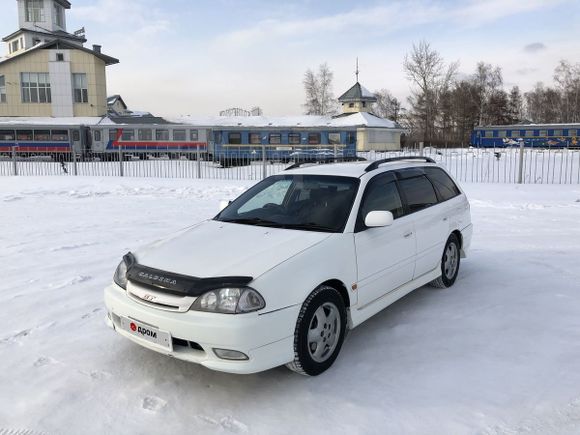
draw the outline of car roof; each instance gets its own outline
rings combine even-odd
[[[302,166],[298,168],[285,170],[287,174],[314,175],[344,176],[360,178],[366,174],[378,173],[375,171],[387,169],[392,170],[407,168],[430,166],[438,166],[437,164],[423,161],[403,160],[398,161],[382,163],[378,168],[367,172],[366,168],[374,162],[372,161],[363,161],[325,164],[315,164]]]

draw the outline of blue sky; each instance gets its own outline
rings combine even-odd
[[[507,88],[517,82],[525,92],[539,81],[551,84],[554,67],[561,58],[580,63],[580,2],[572,0],[531,0],[441,1],[429,0],[389,1],[303,0],[299,1],[225,0],[71,0],[73,7],[68,13],[68,31],[85,26],[90,44],[101,44],[105,53],[120,59],[121,63],[108,69],[108,93],[120,93],[131,108],[166,115],[213,115],[226,108],[260,106],[267,115],[300,114],[303,101],[302,77],[305,70],[326,61],[335,73],[334,91],[337,96],[354,84],[354,60],[359,57],[361,83],[371,90],[387,88],[403,101],[410,92],[402,66],[404,56],[415,42],[425,38],[448,61],[460,61],[460,73],[471,74],[478,60],[501,66]],[[16,0],[4,1],[0,22],[3,36],[17,29]]]

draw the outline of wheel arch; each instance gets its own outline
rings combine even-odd
[[[349,309],[351,305],[350,301],[350,297],[347,289],[343,282],[337,279],[331,279],[321,283],[319,286],[325,286],[323,285],[329,286],[333,288],[338,291],[342,298],[345,306],[345,308]]]
[[[455,229],[451,234],[453,234],[457,236],[459,242],[460,254],[461,258],[465,258],[465,253],[463,249],[463,236],[460,230],[459,229]]]

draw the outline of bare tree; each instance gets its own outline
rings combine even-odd
[[[425,41],[421,41],[417,44],[413,44],[412,50],[405,57],[403,66],[408,79],[412,84],[412,94],[409,100],[412,110],[412,115],[420,124],[423,140],[431,142],[436,136],[436,127],[439,105],[441,101],[441,95],[449,89],[454,79],[459,63],[453,63],[446,65],[440,54]]]
[[[395,97],[386,89],[382,89],[378,91],[375,91],[374,94],[377,99],[377,101],[374,106],[373,111],[378,116],[389,119],[393,121],[397,122],[402,109],[400,101]]]
[[[488,111],[490,100],[494,94],[500,90],[503,84],[503,79],[500,67],[494,67],[490,64],[479,62],[476,68],[476,72],[473,77],[473,80],[476,85],[478,90],[479,110],[479,126],[491,123],[490,119],[492,116]]]
[[[333,77],[333,73],[326,63],[322,63],[319,67],[317,75],[310,69],[306,70],[303,81],[306,97],[306,101],[304,105],[305,113],[311,115],[332,115],[337,113],[337,103],[334,97],[332,86]]]
[[[554,79],[556,87],[560,93],[561,97],[561,117],[563,122],[580,122],[580,64],[571,65],[567,60],[561,60],[555,70],[554,75]]]

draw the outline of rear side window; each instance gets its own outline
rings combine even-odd
[[[408,208],[410,213],[418,211],[431,206],[437,204],[438,200],[435,191],[431,182],[427,179],[425,175],[421,175],[399,180],[399,185],[403,194],[406,199]]]
[[[434,167],[426,167],[424,169],[427,176],[434,186],[442,201],[448,200],[460,194],[460,192],[457,186],[453,181],[442,169]]]

